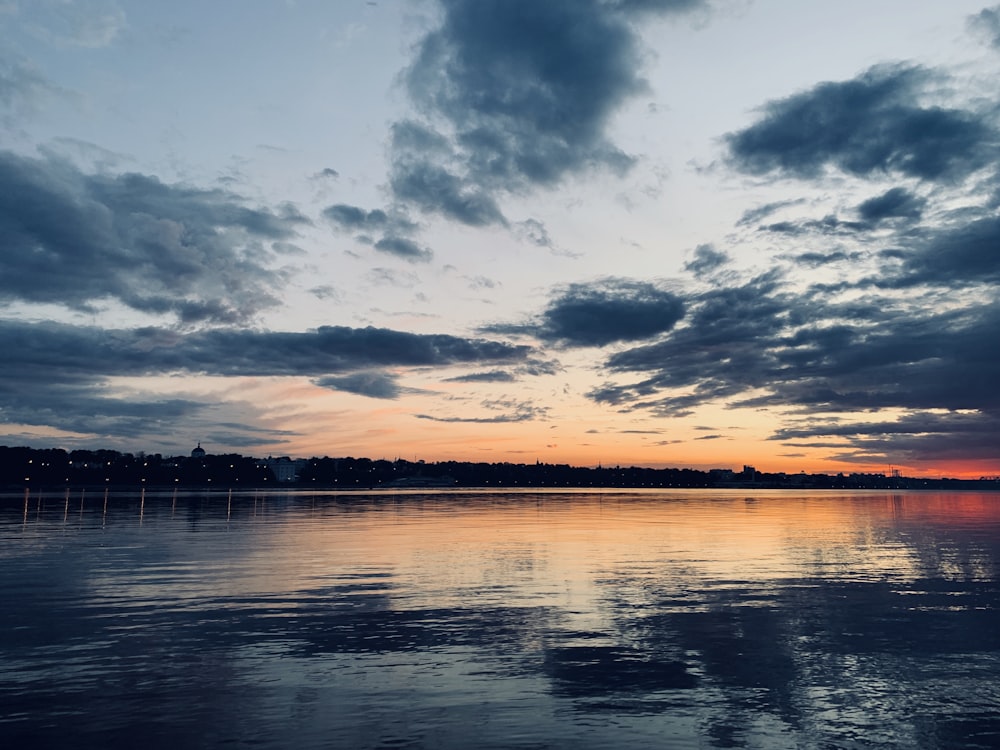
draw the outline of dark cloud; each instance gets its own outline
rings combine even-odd
[[[607,365],[612,372],[652,372],[652,376],[640,382],[623,386],[606,385],[590,392],[590,397],[596,401],[636,408],[650,408],[665,414],[686,414],[693,407],[714,399],[732,397],[750,388],[765,386],[772,375],[769,365],[772,355],[765,344],[779,335],[787,323],[788,303],[780,292],[780,273],[772,272],[755,279],[740,287],[716,289],[688,300],[684,325],[677,327],[661,341],[615,353],[608,358]],[[686,394],[659,399],[652,398],[660,389],[686,389]]]
[[[723,251],[718,250],[713,246],[709,244],[703,244],[695,248],[693,259],[685,264],[684,269],[699,277],[704,276],[724,265],[730,260],[730,256]]]
[[[912,241],[912,248],[902,255],[904,261],[900,275],[883,280],[888,285],[902,285],[929,284],[951,286],[983,283],[1000,284],[1000,217],[991,216],[950,227],[928,231],[918,239]]]
[[[812,219],[793,221],[783,221],[759,227],[760,231],[763,231],[791,236],[802,236],[811,234],[836,235],[855,233],[859,231],[870,229],[870,225],[860,222],[842,220],[832,214],[819,219]]]
[[[665,13],[684,13],[707,7],[706,3],[702,0],[605,0],[605,4],[611,8],[631,14],[650,13],[658,14]]]
[[[807,420],[776,426],[775,439],[839,438],[825,447],[852,451],[853,460],[879,460],[890,452],[920,460],[967,457],[997,459],[997,426],[1000,421],[1000,350],[991,345],[1000,327],[1000,307],[987,295],[955,301],[918,288],[902,300],[896,295],[884,297],[866,286],[797,291],[774,271],[736,287],[715,289],[685,299],[686,317],[657,342],[614,353],[605,360],[610,373],[640,377],[630,382],[607,382],[587,394],[593,400],[625,411],[648,410],[660,415],[685,415],[701,405],[720,401],[732,407],[782,410],[811,415]],[[997,273],[997,261],[985,262],[997,227],[985,221],[938,237],[927,247],[948,247],[967,262],[942,262],[947,269],[963,268],[966,280],[976,268],[980,276]],[[884,419],[836,421],[835,415],[890,412]],[[938,257],[928,250],[926,256],[906,255],[911,271],[918,258]],[[954,276],[942,281],[945,267],[936,270],[941,284],[953,283]],[[863,287],[867,295],[850,300]],[[911,417],[897,417],[893,412],[907,412]]]
[[[864,201],[858,206],[858,214],[864,222],[875,223],[888,219],[900,218],[907,219],[920,219],[927,200],[912,193],[904,188],[895,187],[880,195]]]
[[[860,456],[879,454],[897,461],[968,460],[997,460],[1000,456],[1000,412],[989,413],[973,412],[917,412],[908,414],[896,420],[856,421],[847,422],[840,420],[809,420],[782,428],[775,432],[771,439],[785,442],[819,438],[841,438],[844,442],[828,444],[843,450],[852,450]]]
[[[489,383],[500,382],[511,382],[515,381],[515,377],[510,372],[501,370],[477,372],[445,379],[445,382],[468,382],[472,383],[483,382]]]
[[[684,315],[684,306],[679,297],[650,283],[618,278],[605,278],[589,284],[572,284],[559,291],[542,314],[540,324],[523,328],[545,341],[571,346],[602,346],[612,343],[650,338],[670,330]]]
[[[465,224],[476,226],[506,223],[495,198],[479,182],[456,175],[448,165],[460,159],[445,139],[429,129],[411,120],[394,124],[392,132],[393,165],[390,177],[393,193],[397,200],[413,205],[426,212],[435,212]]]
[[[466,339],[445,335],[424,335],[374,328],[324,327],[308,333],[258,332],[247,330],[212,330],[184,334],[164,329],[107,330],[50,323],[7,322],[0,325],[0,349],[9,353],[0,372],[0,422],[52,427],[79,432],[126,436],[149,435],[151,430],[165,432],[173,425],[210,407],[199,401],[181,399],[152,401],[135,397],[107,398],[106,379],[118,376],[139,377],[185,373],[219,376],[298,376],[318,378],[322,386],[391,398],[395,376],[377,375],[379,368],[392,367],[517,364],[529,361],[530,348],[481,339]]]
[[[535,245],[556,249],[543,224],[534,219],[509,223],[500,205],[504,197],[556,185],[570,175],[597,169],[623,174],[635,161],[613,143],[606,132],[611,118],[628,99],[647,88],[639,72],[642,66],[641,42],[635,22],[650,16],[684,13],[708,7],[707,0],[492,0],[439,0],[438,24],[417,43],[413,59],[402,78],[417,112],[392,124],[389,142],[389,187],[395,210],[414,209],[472,226],[504,226]],[[323,214],[343,229],[371,232],[378,228],[382,238],[371,243],[386,251],[409,239],[416,226],[380,225],[386,212],[339,205],[328,208]]]
[[[750,127],[726,136],[731,163],[739,169],[754,174],[782,173],[805,178],[817,177],[829,165],[854,175],[865,176],[877,173],[892,173],[932,180],[960,178],[995,160],[996,132],[987,117],[968,111],[922,104],[936,75],[920,67],[904,65],[875,66],[850,81],[822,83],[810,90],[765,104],[762,117]]]
[[[402,391],[398,383],[398,375],[376,371],[366,371],[340,376],[332,376],[316,379],[315,383],[322,387],[380,399],[397,399]]]
[[[406,234],[417,229],[416,224],[397,211],[389,213],[380,209],[366,210],[356,206],[345,204],[335,204],[323,209],[322,215],[340,229],[353,232],[372,233]]]
[[[404,76],[408,91],[427,121],[404,121],[394,126],[390,151],[392,166],[390,182],[396,199],[471,225],[506,224],[498,201],[502,195],[553,185],[569,175],[597,167],[622,173],[633,161],[610,140],[606,132],[611,116],[629,98],[644,89],[639,39],[632,21],[643,15],[690,11],[706,5],[702,0],[622,0],[613,3],[602,0],[441,0],[440,24],[419,42],[414,60]]]
[[[374,246],[377,250],[403,259],[412,262],[427,262],[433,257],[433,253],[412,240],[400,237],[388,236],[377,241]]]
[[[328,207],[322,211],[323,216],[335,224],[345,229],[352,230],[377,231],[385,228],[388,221],[388,216],[385,211],[378,209],[367,211],[358,207],[344,204],[336,204]]]
[[[268,267],[271,243],[289,240],[307,220],[290,205],[277,210],[248,208],[239,196],[220,190],[204,190],[162,183],[155,178],[138,174],[84,174],[68,163],[51,158],[35,159],[0,151],[0,293],[0,299],[64,305],[72,309],[87,310],[103,300],[115,299],[136,310],[175,315],[184,322],[244,322],[262,309],[278,304],[275,293],[281,284],[281,275]]]
[[[794,256],[794,260],[797,264],[813,268],[852,260],[856,260],[860,257],[859,254],[849,253],[842,251],[835,251],[826,253],[807,251]]]

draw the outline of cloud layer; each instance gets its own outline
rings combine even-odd
[[[167,184],[143,174],[104,175],[83,173],[70,163],[53,158],[32,158],[0,151],[0,272],[0,300],[58,304],[74,310],[90,310],[111,299],[138,311],[174,315],[182,323],[245,323],[261,310],[279,304],[280,272],[271,267],[272,243],[289,240],[309,221],[290,205],[276,209],[250,207],[236,194]]]

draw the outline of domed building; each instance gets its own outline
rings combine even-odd
[[[206,452],[201,446],[199,440],[197,447],[191,451],[191,457],[196,459],[205,457]]]

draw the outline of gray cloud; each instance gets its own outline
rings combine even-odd
[[[323,209],[322,216],[341,229],[347,231],[370,233],[386,232],[398,234],[412,232],[417,228],[416,224],[397,211],[388,213],[380,209],[366,210],[356,206],[345,204],[335,204]]]
[[[852,460],[881,460],[882,453],[922,460],[950,457],[998,458],[997,426],[1000,422],[1000,350],[990,345],[1000,327],[1000,307],[986,295],[947,305],[935,304],[933,287],[911,293],[907,299],[884,298],[867,286],[795,291],[775,271],[733,288],[717,288],[685,299],[686,317],[656,342],[611,354],[605,362],[610,374],[641,376],[633,382],[607,382],[588,393],[590,399],[625,411],[648,410],[663,416],[684,416],[703,404],[719,400],[733,407],[763,409],[778,407],[811,416],[807,420],[776,426],[775,440],[837,437],[841,442],[826,442],[825,447],[851,451]],[[920,269],[943,286],[974,275],[1000,282],[995,261],[986,262],[997,226],[985,221],[937,235],[924,249],[925,255],[907,255],[910,272],[918,268],[916,259],[941,258],[949,246],[953,256],[938,269]],[[849,423],[822,416],[880,411],[907,410],[909,417]],[[865,297],[838,302],[838,293],[866,289]]]
[[[856,422],[830,421],[808,421],[777,430],[771,438],[791,445],[802,444],[794,441],[811,440],[818,438],[838,438],[843,442],[827,442],[827,446],[844,451],[840,458],[847,460],[871,459],[873,455],[885,457],[887,463],[907,461],[978,460],[997,460],[1000,456],[1000,413],[959,413],[951,412],[939,413],[915,412],[892,421]]]
[[[875,223],[888,219],[900,218],[907,219],[920,219],[927,201],[902,187],[895,187],[878,196],[863,201],[858,207],[858,212],[862,220],[871,223]]]
[[[766,344],[779,335],[787,323],[789,304],[780,290],[781,275],[776,271],[754,279],[740,287],[719,288],[686,300],[687,312],[683,323],[661,341],[615,353],[606,360],[611,372],[653,372],[650,377],[637,383],[622,386],[604,385],[588,394],[595,401],[624,406],[630,409],[649,408],[663,414],[676,415],[687,414],[695,406],[716,399],[733,397],[748,389],[767,386],[773,376],[773,355]],[[664,398],[652,398],[662,389],[686,389],[688,393]]]
[[[709,244],[703,244],[695,248],[693,259],[685,264],[684,269],[699,277],[704,276],[724,265],[730,260],[730,256],[723,251],[718,250],[713,246]]]
[[[464,179],[452,171],[448,165],[457,162],[459,157],[442,137],[416,122],[406,121],[394,124],[392,131],[393,168],[390,177],[392,190],[396,199],[427,212],[436,212],[465,224],[476,226],[492,224],[504,224],[505,220],[495,198],[480,184],[471,179]]]
[[[36,159],[0,152],[0,272],[0,299],[59,304],[82,311],[105,299],[115,299],[136,310],[177,315],[182,321],[244,322],[262,309],[279,303],[274,293],[281,284],[281,276],[267,266],[271,243],[289,240],[307,220],[290,205],[276,211],[247,207],[239,196],[220,190],[204,190],[162,183],[155,178],[137,174],[83,174],[69,163],[52,158]]]
[[[199,401],[178,399],[151,402],[137,397],[107,398],[104,384],[108,378],[118,376],[138,377],[184,373],[220,376],[300,376],[317,378],[320,385],[384,398],[393,396],[394,376],[377,376],[379,368],[515,364],[530,362],[531,348],[482,339],[467,339],[446,335],[424,335],[374,328],[325,327],[306,333],[268,332],[222,329],[184,333],[163,329],[108,330],[51,323],[35,324],[8,321],[0,324],[0,349],[9,353],[0,374],[0,420],[10,423],[55,427],[89,434],[95,432],[124,436],[149,434],[151,429],[165,431],[179,421],[205,411],[210,406]]]
[[[445,382],[491,383],[500,382],[515,382],[515,378],[510,372],[501,370],[477,372],[445,379]]]
[[[876,173],[892,173],[932,180],[959,178],[981,168],[995,159],[996,133],[991,121],[973,112],[921,104],[936,76],[924,68],[905,65],[876,65],[850,81],[821,83],[810,90],[764,105],[761,118],[748,128],[725,136],[732,165],[751,174],[783,173],[804,178],[818,177],[826,165],[854,175],[867,176]]]
[[[380,399],[397,399],[402,391],[398,383],[398,375],[376,371],[364,371],[341,376],[332,376],[316,379],[315,383],[322,387]]]
[[[542,313],[541,322],[531,331],[544,341],[573,346],[602,346],[612,343],[650,338],[670,330],[684,316],[684,306],[679,297],[650,283],[618,278],[605,278],[588,284],[572,284],[560,290]]]
[[[745,211],[737,222],[737,226],[748,226],[756,223],[785,208],[802,204],[806,201],[802,199],[789,199],[791,200],[779,201],[765,204]]]
[[[911,241],[912,249],[903,253],[904,264],[900,275],[882,280],[887,285],[902,285],[929,284],[953,286],[969,284],[1000,283],[1000,218],[991,216],[944,228],[928,230],[919,238]]]
[[[328,207],[322,211],[323,216],[340,227],[351,230],[359,230],[370,231],[383,229],[388,221],[388,216],[385,211],[378,209],[367,211],[358,207],[344,204],[336,204]]]
[[[395,198],[470,225],[505,224],[498,202],[501,195],[554,185],[570,174],[597,167],[622,173],[633,161],[607,138],[606,128],[611,116],[627,99],[646,88],[637,72],[641,67],[639,40],[631,21],[642,15],[690,11],[707,5],[701,0],[605,2],[601,0],[441,0],[440,25],[421,39],[414,61],[404,75],[408,91],[427,122],[398,122],[393,131],[391,184]]]
[[[869,224],[855,221],[845,221],[832,214],[819,219],[811,219],[792,221],[783,221],[759,227],[759,230],[779,234],[791,236],[802,236],[811,234],[832,235],[852,234],[862,230],[870,229]]]
[[[387,236],[377,241],[374,246],[377,250],[403,259],[412,262],[427,262],[433,257],[432,252],[409,239],[393,236]]]
[[[481,424],[510,423],[532,421],[544,418],[548,412],[547,408],[535,406],[533,403],[506,399],[482,401],[481,407],[488,411],[501,413],[478,417],[472,416],[437,416],[426,414],[414,414],[416,418],[426,420],[449,423],[477,423]]]
[[[846,261],[857,260],[861,257],[859,253],[848,253],[843,251],[823,252],[815,252],[807,251],[794,256],[793,261],[798,264],[812,268],[838,263]]]
[[[471,226],[502,226],[538,246],[556,249],[543,224],[535,220],[509,223],[500,204],[505,197],[554,186],[567,177],[589,170],[610,170],[621,175],[635,161],[611,141],[607,131],[612,116],[629,99],[647,88],[638,71],[642,68],[641,42],[634,23],[648,16],[686,13],[709,7],[707,0],[524,0],[439,0],[439,22],[416,44],[414,57],[402,78],[417,112],[392,124],[389,145],[389,187],[395,211],[414,209]],[[386,212],[339,205],[328,208],[323,214],[341,228],[384,232],[374,247],[384,249],[411,235],[416,227],[378,226]]]
[[[970,17],[968,22],[971,29],[982,34],[990,45],[995,48],[1000,49],[1000,6],[993,6],[995,7],[982,9],[978,14]]]

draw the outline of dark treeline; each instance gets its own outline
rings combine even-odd
[[[997,477],[977,480],[907,478],[876,473],[828,474],[806,474],[764,473],[747,466],[741,471],[630,467],[577,467],[561,464],[478,463],[449,461],[435,462],[358,458],[262,459],[234,454],[165,457],[159,454],[135,454],[106,450],[33,449],[26,447],[0,447],[0,487],[98,486],[131,487],[303,487],[331,489],[354,489],[416,487],[686,487],[690,488],[721,487],[869,489],[1000,489]]]

